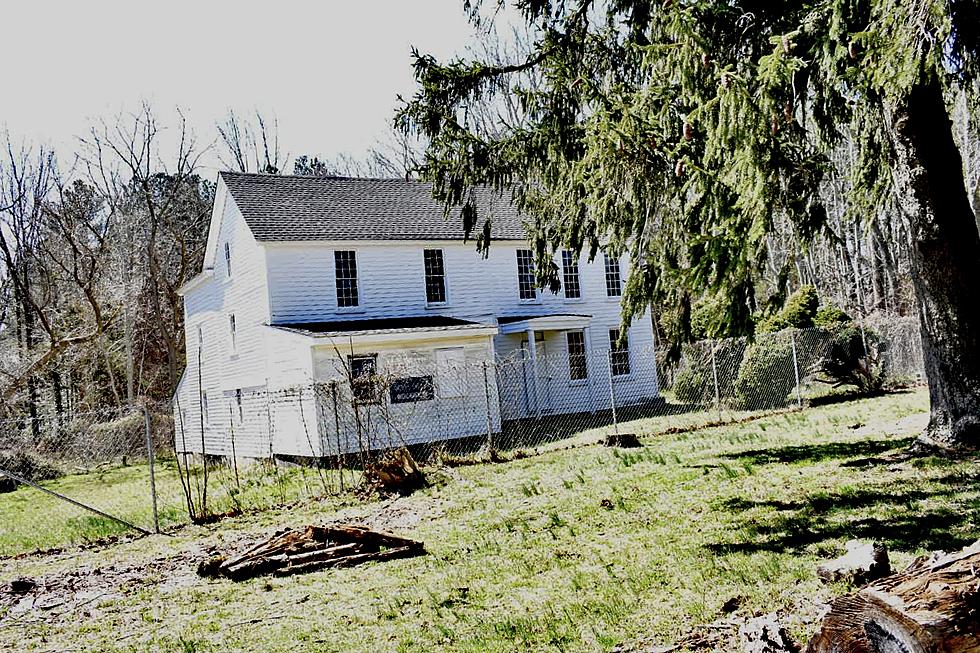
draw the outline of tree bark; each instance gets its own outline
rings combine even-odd
[[[955,554],[919,557],[903,572],[879,580],[857,591],[834,600],[819,629],[807,646],[806,653],[965,653],[977,651],[980,646],[980,623],[976,609],[980,594],[976,569],[980,562],[980,542]]]
[[[886,107],[893,132],[897,159],[895,177],[899,203],[908,219],[912,240],[912,265],[919,312],[923,353],[931,400],[931,414],[928,427],[919,440],[920,447],[953,450],[980,448],[980,305],[975,296],[976,268],[980,255],[980,236],[971,208],[964,180],[961,157],[954,141],[951,121],[939,81],[934,75],[913,88],[906,96]]]

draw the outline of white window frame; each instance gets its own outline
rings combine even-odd
[[[230,356],[233,357],[237,356],[238,352],[237,329],[237,318],[235,313],[230,313],[228,317],[228,323],[230,343]]]
[[[423,251],[422,261],[423,265],[423,290],[425,298],[425,303],[427,308],[444,308],[450,306],[451,302],[448,274],[445,252],[443,248],[425,247]],[[439,254],[442,266],[442,280],[444,301],[440,302],[430,302],[428,296],[428,270],[426,267],[425,254],[429,251],[438,252]]]
[[[525,248],[519,248],[515,250],[517,278],[518,299],[521,304],[535,304],[541,302],[541,296],[536,285],[536,269],[533,250]],[[533,293],[533,297],[521,297],[521,256],[522,252],[527,252],[530,256],[528,260],[530,261],[531,289]]]
[[[620,258],[612,256],[608,253],[604,252],[604,258],[603,277],[605,289],[605,293],[608,300],[613,301],[620,301],[623,293],[623,289],[622,268]],[[618,294],[610,294],[609,273],[611,262],[615,264],[616,275],[618,282]]]
[[[565,332],[565,336],[566,354],[568,366],[568,375],[569,385],[586,385],[589,381],[588,338],[584,329],[582,330],[570,330]],[[581,335],[581,339],[582,351],[581,355],[584,363],[585,375],[580,378],[572,378],[572,364],[571,360],[572,356],[571,349],[569,345],[569,337],[573,334],[577,334]]]
[[[226,279],[232,279],[232,259],[230,243],[229,241],[224,241],[224,255],[226,266]]]
[[[335,305],[337,312],[344,313],[356,313],[364,311],[364,293],[361,270],[359,263],[359,251],[355,249],[346,248],[344,249],[337,249],[332,251],[333,289],[333,296]],[[353,278],[356,286],[356,294],[357,304],[353,306],[342,306],[340,302],[337,271],[337,255],[341,252],[349,252],[353,255],[354,269],[355,274]]]
[[[202,414],[202,419],[204,427],[210,427],[210,408],[207,390],[202,390],[200,395],[201,399],[201,403],[200,407]]]
[[[361,354],[351,354],[347,356],[347,363],[349,367],[351,391],[353,400],[356,405],[374,405],[381,404],[383,400],[383,395],[379,380],[379,357],[378,353],[363,353]],[[369,360],[373,361],[373,373],[367,380],[366,384],[368,384],[371,392],[370,396],[364,397],[357,397],[357,391],[358,389],[354,387],[360,377],[353,377],[354,360]]]
[[[633,362],[631,349],[630,334],[628,328],[625,332],[626,336],[626,344],[625,349],[618,352],[614,351],[616,340],[612,336],[613,331],[622,336],[621,329],[618,327],[608,329],[609,345],[609,370],[613,380],[630,379],[633,374]],[[613,354],[624,352],[625,352],[628,367],[628,371],[624,373],[615,374],[615,366],[613,358]]]
[[[564,298],[566,302],[579,302],[583,301],[583,289],[581,277],[581,269],[579,257],[573,252],[569,250],[562,250],[560,255],[561,259],[562,289]],[[566,256],[570,259],[574,268],[574,275],[578,292],[578,297],[569,297],[567,291],[568,287],[566,269]]]

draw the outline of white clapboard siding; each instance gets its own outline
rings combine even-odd
[[[361,241],[257,243],[224,184],[219,180],[203,276],[184,289],[187,367],[175,394],[175,418],[178,422],[178,449],[225,456],[266,457],[270,455],[313,456],[358,450],[368,438],[368,446],[426,442],[485,434],[488,427],[499,432],[501,421],[540,413],[590,412],[609,408],[608,332],[620,323],[620,299],[607,297],[603,254],[590,264],[583,256],[579,265],[580,300],[538,289],[535,301],[519,300],[516,251],[528,247],[515,241],[493,242],[487,256],[477,252],[472,241]],[[322,384],[343,375],[336,364],[337,350],[322,340],[268,326],[274,324],[443,314],[493,324],[498,317],[544,315],[558,312],[592,316],[585,333],[589,355],[587,380],[573,382],[569,377],[565,333],[547,331],[535,379],[508,367],[487,375],[492,402],[488,415],[482,362],[520,357],[523,333],[462,337],[454,341],[417,339],[374,346],[363,351],[379,354],[379,367],[417,365],[422,376],[444,359],[459,365],[460,352],[436,353],[441,348],[461,348],[463,365],[459,377],[467,392],[438,391],[432,400],[386,405],[383,419],[371,419],[373,407],[362,407],[371,426],[355,429],[339,423],[330,393]],[[618,406],[658,396],[651,318],[646,313],[630,325],[631,375],[613,381]],[[361,303],[356,309],[337,308],[334,272],[334,251],[355,250]],[[442,249],[449,301],[439,306],[426,305],[423,250]],[[209,409],[202,439],[201,416],[202,391],[207,394]],[[628,257],[620,260],[622,281],[628,276]],[[235,344],[232,348],[229,315],[235,315]],[[225,245],[230,249],[232,275],[227,276]],[[561,256],[554,260],[561,271]]]

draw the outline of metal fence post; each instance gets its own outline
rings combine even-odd
[[[493,426],[491,404],[490,390],[488,372],[488,363],[485,359],[482,363],[485,393],[486,409],[487,435],[487,445],[489,450],[493,450]]]
[[[609,388],[611,411],[615,435],[619,436],[618,420],[617,415],[613,375],[613,350],[610,348],[607,355]]]
[[[151,418],[147,406],[141,406],[144,418],[144,427],[147,450],[149,470],[151,496],[154,528],[156,533],[160,532],[158,508],[158,500],[155,479],[155,453],[152,439]]]
[[[796,329],[791,329],[790,332],[792,351],[796,388],[797,402],[798,408],[802,408],[801,385],[801,381],[799,369],[797,350],[795,335]]]
[[[719,420],[721,420],[721,412],[720,391],[715,354],[716,344],[716,340],[709,340],[710,348],[710,359],[712,371],[714,387],[715,405]]]

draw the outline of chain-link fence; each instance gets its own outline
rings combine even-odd
[[[634,434],[641,437],[735,421],[821,401],[844,390],[871,392],[889,385],[914,383],[924,378],[917,325],[909,319],[831,329],[788,330],[756,337],[703,341],[686,345],[676,362],[656,352],[616,344],[612,350],[590,350],[580,332],[568,332],[498,358],[452,349],[432,358],[405,351],[369,355],[339,356],[322,382],[278,389],[254,388],[197,396],[191,405],[124,409],[0,421],[0,555],[100,539],[117,533],[150,531],[186,522],[275,507],[352,490],[385,451],[406,447],[420,463],[449,463],[521,455]]]

